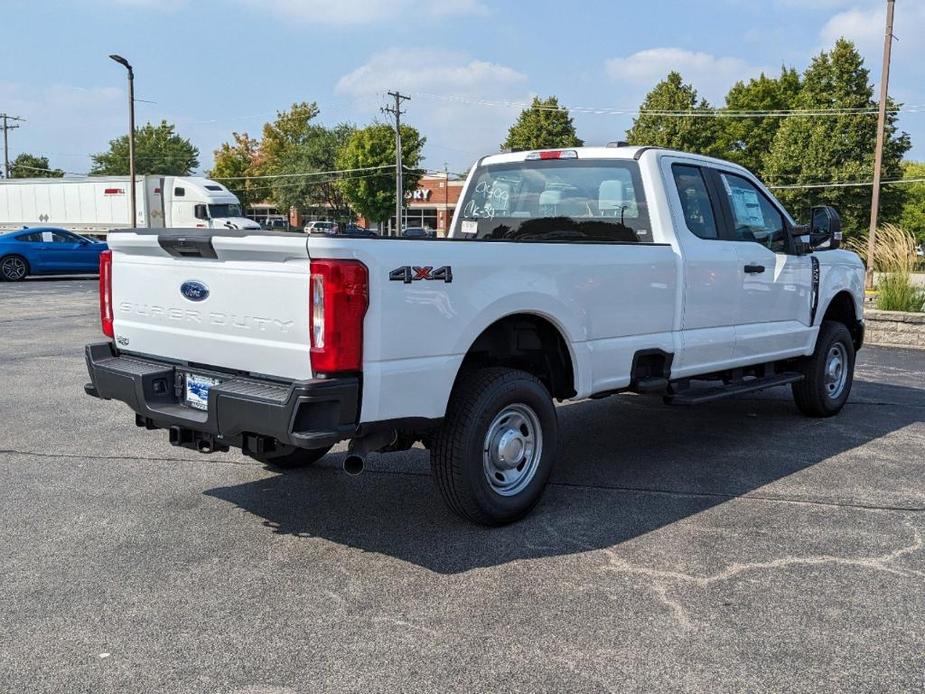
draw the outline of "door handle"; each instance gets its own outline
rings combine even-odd
[[[763,273],[765,270],[765,266],[761,265],[753,264],[749,264],[744,266],[744,270],[746,273],[753,274]]]

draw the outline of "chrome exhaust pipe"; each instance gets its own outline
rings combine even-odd
[[[365,467],[365,455],[356,453],[348,453],[343,462],[343,468],[346,473],[355,476],[360,475],[363,471]]]
[[[396,429],[388,429],[374,432],[351,440],[348,445],[348,453],[344,459],[343,468],[346,473],[356,476],[363,472],[367,455],[371,452],[380,450],[394,444],[398,435]]]

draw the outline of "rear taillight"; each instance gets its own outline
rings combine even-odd
[[[110,338],[114,337],[112,298],[112,253],[109,249],[101,253],[99,259],[99,292],[100,314],[102,332]]]
[[[313,372],[325,374],[362,370],[363,323],[368,304],[368,270],[361,262],[352,260],[313,260],[310,264],[310,322],[311,362]]]

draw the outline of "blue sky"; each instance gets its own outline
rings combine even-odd
[[[109,139],[125,131],[125,70],[107,59],[108,53],[121,53],[136,66],[136,97],[156,102],[137,104],[138,121],[168,119],[200,148],[203,169],[211,164],[213,150],[235,130],[258,134],[263,123],[295,100],[317,101],[323,123],[346,121],[364,124],[378,118],[384,92],[396,88],[412,95],[405,118],[428,137],[425,166],[460,170],[484,153],[496,151],[519,108],[497,102],[525,102],[534,94],[556,94],[566,106],[635,108],[647,90],[670,69],[676,69],[715,105],[734,82],[788,64],[803,70],[812,56],[843,34],[857,42],[878,82],[885,0],[611,0],[500,2],[473,0],[4,0],[3,37],[0,48],[0,110],[28,119],[10,138],[11,155],[24,151],[48,155],[53,165],[79,173],[89,169],[88,153],[104,150]],[[925,109],[925,1],[897,0],[891,96]],[[590,145],[621,138],[632,116],[584,113],[574,116],[579,133]],[[925,113],[907,112],[899,123],[913,138],[912,158],[925,158]]]

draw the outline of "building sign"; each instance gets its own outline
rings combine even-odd
[[[426,201],[430,199],[432,192],[429,188],[419,188],[406,194],[406,197],[413,202],[417,202]]]

